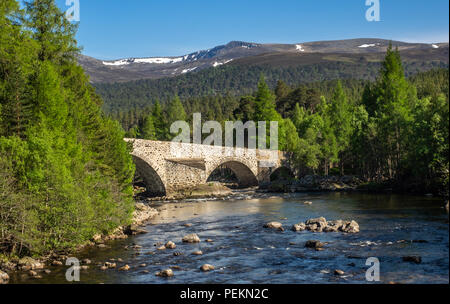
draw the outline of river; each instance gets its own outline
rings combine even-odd
[[[289,283],[368,283],[365,278],[367,257],[377,257],[380,262],[380,283],[449,283],[449,248],[448,215],[440,199],[412,196],[362,194],[358,193],[318,193],[312,194],[270,195],[264,198],[253,198],[249,192],[236,193],[237,198],[222,200],[201,200],[166,203],[154,203],[161,213],[145,228],[149,233],[107,243],[107,248],[90,248],[79,254],[78,259],[89,258],[94,262],[89,269],[81,271],[81,283]],[[323,215],[328,220],[356,220],[360,226],[360,233],[354,234],[332,233],[294,232],[289,229],[293,224]],[[42,280],[31,279],[25,274],[17,273],[11,276],[11,283],[66,283],[65,274],[67,266],[52,267],[50,274],[43,274]],[[113,269],[102,271],[96,263],[102,263],[115,258],[118,267],[127,264],[132,268],[126,272]],[[304,247],[306,240],[319,240],[326,243],[324,251],[316,251]],[[196,244],[183,244],[180,239],[188,233],[197,233],[203,242]],[[282,222],[287,231],[281,232],[262,228],[263,224],[270,221]],[[171,266],[177,266],[181,269],[174,269],[174,277],[166,278],[156,277],[155,273]],[[177,249],[160,251],[156,248],[170,240],[177,244]],[[418,264],[403,261],[402,256],[422,256],[422,263]],[[201,272],[198,267],[206,263],[214,265],[216,270],[207,273]],[[334,269],[344,270],[345,274],[341,276],[334,275]],[[196,250],[204,251],[202,256],[191,255]],[[142,248],[130,249],[131,245],[138,245]],[[302,204],[306,201],[313,201],[312,205]],[[179,252],[183,255],[175,256],[173,252]],[[184,224],[193,224],[189,228]],[[124,262],[117,262],[119,258]]]

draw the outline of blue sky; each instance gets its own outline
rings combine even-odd
[[[185,54],[202,49],[206,49],[235,40],[262,43],[295,43],[311,41],[356,38],[381,38],[414,42],[448,42],[449,28],[449,2],[445,0],[380,0],[381,10],[381,22],[367,22],[365,18],[367,7],[364,0],[183,0],[80,0],[80,21],[77,39],[84,48],[83,53],[101,59],[115,59],[129,57],[174,56]],[[64,10],[68,8],[65,4],[66,0],[56,0],[59,7]]]

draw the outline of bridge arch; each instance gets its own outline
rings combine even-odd
[[[166,195],[167,191],[166,190],[166,186],[161,177],[149,162],[140,157],[136,155],[132,155],[136,168],[137,173],[142,177],[146,186],[148,192],[153,195],[158,196],[162,196]]]
[[[235,175],[238,181],[239,187],[245,188],[248,187],[257,186],[258,182],[257,178],[250,168],[242,162],[237,160],[225,160],[211,168],[206,175],[207,181],[211,175],[217,168],[221,167],[225,167],[231,170]]]

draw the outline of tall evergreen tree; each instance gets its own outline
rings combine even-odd
[[[407,149],[407,138],[409,138],[410,126],[412,120],[411,111],[416,101],[416,93],[405,78],[404,72],[398,50],[393,50],[390,44],[380,72],[380,76],[376,86],[377,102],[377,106],[375,112],[375,116],[377,120],[379,136],[381,136],[384,144],[384,149],[386,152],[386,156],[384,165],[386,174],[390,177],[400,177],[401,163]]]
[[[156,135],[156,131],[155,127],[154,120],[153,116],[150,113],[144,120],[142,128],[140,133],[142,138],[144,139],[151,140],[155,140],[157,139]]]
[[[155,135],[156,139],[161,140],[166,140],[168,135],[168,127],[165,120],[161,105],[159,101],[160,100],[157,100],[154,105],[152,111],[152,119],[155,130]]]

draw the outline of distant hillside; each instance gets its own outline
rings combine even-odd
[[[304,61],[321,58],[321,56],[308,56],[312,54],[347,54],[351,57],[361,54],[369,54],[384,53],[390,41],[381,39],[351,39],[349,40],[311,42],[293,44],[262,44],[249,42],[235,41],[209,49],[175,57],[166,57],[129,58],[107,61],[99,60],[91,57],[80,55],[78,61],[90,76],[93,83],[102,83],[125,82],[146,79],[157,79],[169,77],[174,77],[186,74],[199,72],[208,68],[232,64],[242,59],[246,62],[263,58],[270,59],[274,56],[286,57],[285,61],[296,60]],[[407,43],[393,40],[393,45],[401,51],[415,51],[427,54],[434,51],[438,52],[448,47],[448,43],[436,44]],[[333,58],[325,58],[325,60],[333,60]],[[344,61],[349,59],[343,57]],[[269,53],[271,56],[265,57]]]
[[[277,52],[275,53],[266,53],[234,60],[228,64],[216,67],[210,67],[194,73],[188,73],[174,77],[169,77],[158,79],[146,79],[128,82],[114,83],[95,83],[98,92],[105,100],[104,109],[108,113],[146,107],[152,104],[157,99],[164,103],[175,95],[185,98],[216,95],[225,95],[238,96],[252,93],[255,89],[259,78],[262,73],[271,87],[275,86],[276,81],[281,80],[293,86],[303,83],[337,79],[349,79],[372,80],[377,76],[385,52],[345,53],[295,53]],[[449,60],[448,45],[444,45],[437,48],[405,48],[401,53],[406,75],[410,76],[423,71],[427,71],[434,68],[448,68]]]

